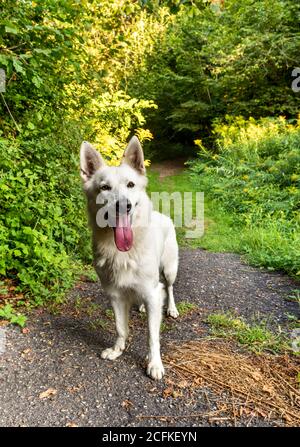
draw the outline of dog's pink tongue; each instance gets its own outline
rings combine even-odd
[[[123,251],[128,251],[132,247],[133,241],[133,234],[130,223],[130,217],[126,214],[118,216],[117,217],[116,222],[116,226],[114,229],[114,235],[115,243],[118,249],[119,250],[125,252]]]

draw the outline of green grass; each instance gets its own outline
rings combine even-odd
[[[291,294],[285,299],[288,301],[294,302],[299,304],[300,307],[300,289],[295,289],[291,291]]]
[[[207,321],[211,328],[211,332],[213,336],[225,338],[233,339],[255,352],[270,351],[274,353],[290,349],[285,339],[285,336],[280,332],[276,334],[269,330],[265,321],[253,322],[253,324],[249,324],[241,318],[239,318],[229,313],[216,313],[208,316]]]
[[[191,187],[191,183],[188,172],[184,172],[178,175],[169,176],[162,179],[159,178],[159,173],[151,171],[151,168],[148,172],[149,183],[148,184],[148,193],[150,194],[153,192],[166,192],[170,194],[177,191],[183,194],[186,191],[192,191]],[[189,245],[188,239],[185,239],[185,228],[176,228],[179,245]],[[174,220],[174,210],[175,209],[171,208],[171,216]],[[195,209],[195,203],[193,203],[193,209]],[[159,210],[161,212],[161,206]]]
[[[191,181],[189,172],[186,170],[179,174],[166,177],[160,180],[158,172],[154,172],[150,169],[148,172],[149,183],[148,184],[148,193],[150,194],[153,192],[166,192],[170,194],[174,192],[179,192],[183,195],[184,192],[192,192],[196,193],[196,190]],[[197,247],[200,243],[200,239],[187,239],[185,236],[187,228],[184,227],[180,228],[176,228],[176,231],[179,245],[184,246],[193,247]],[[193,198],[193,215],[195,215],[195,195]],[[174,219],[174,210],[171,206],[171,218]],[[161,212],[161,205],[159,210]]]
[[[211,215],[215,224],[209,227],[202,242],[205,248],[221,250],[225,246],[228,251],[243,253],[248,261],[255,266],[262,266],[272,270],[282,270],[295,277],[300,276],[300,216],[299,212],[300,190],[300,121],[292,125],[282,117],[278,118],[266,118],[259,120],[250,119],[247,121],[239,117],[226,123],[214,125],[214,133],[217,137],[217,144],[215,148],[206,148],[199,142],[200,151],[197,158],[190,163],[191,175],[194,187],[204,191],[209,200],[207,216]]]
[[[114,313],[112,309],[106,309],[105,313],[106,317],[110,319],[114,319]]]
[[[270,270],[283,270],[293,276],[298,276],[297,265],[300,254],[300,235],[279,218],[261,219],[256,218],[251,222],[244,221],[235,213],[225,210],[221,203],[204,194],[204,234],[199,238],[189,239],[185,237],[187,228],[176,228],[178,242],[181,247],[200,248],[215,252],[233,252],[241,254],[249,264],[259,267],[264,267]],[[179,174],[160,179],[158,174],[150,169],[148,174],[149,178],[148,192],[166,192],[170,193],[177,191],[181,193],[202,191],[187,170]],[[195,215],[195,193],[193,199],[193,215]],[[171,207],[171,217],[174,218],[174,213]]]
[[[101,306],[99,304],[95,303],[91,303],[87,306],[86,311],[86,313],[90,316],[91,316],[97,313],[101,310]]]
[[[181,317],[186,315],[197,309],[197,306],[195,304],[184,301],[181,301],[176,304],[177,309]]]
[[[173,329],[174,328],[174,324],[169,324],[164,321],[162,321],[161,324],[160,328],[160,332],[163,333],[167,332]]]
[[[185,235],[187,228],[176,228],[178,242],[180,246],[194,248],[202,248],[216,252],[234,252],[239,251],[239,236],[236,231],[233,217],[221,210],[218,205],[204,196],[204,233],[202,237],[193,239],[186,238]],[[191,179],[189,169],[177,175],[170,176],[160,179],[158,173],[150,170],[148,172],[149,181],[148,188],[148,193],[155,192],[161,192],[165,191],[171,194],[172,192],[177,191],[181,193],[188,192],[196,193],[198,191],[194,183]],[[195,215],[195,193],[193,199],[193,215]],[[174,218],[174,211],[171,207],[171,217]]]
[[[99,318],[90,322],[89,324],[91,328],[91,329],[96,331],[100,329],[106,330],[108,328],[109,324],[109,322],[103,319]]]

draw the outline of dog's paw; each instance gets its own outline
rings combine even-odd
[[[113,348],[108,348],[104,350],[103,350],[101,354],[101,358],[103,359],[114,360],[119,357],[122,353],[122,351],[120,350],[116,350]]]
[[[159,362],[151,362],[148,364],[147,371],[147,375],[151,377],[152,379],[157,380],[161,380],[164,375],[164,368],[162,363],[161,361]]]
[[[179,313],[176,307],[171,307],[173,308],[168,308],[167,311],[167,315],[170,316],[175,319],[179,316]]]

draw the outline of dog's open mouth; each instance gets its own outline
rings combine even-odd
[[[126,214],[118,215],[116,217],[116,227],[113,228],[114,232],[114,237],[115,243],[119,251],[125,252],[130,250],[133,244],[133,234],[131,226],[131,215],[124,213]]]

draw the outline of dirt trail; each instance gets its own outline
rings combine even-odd
[[[191,388],[183,383],[181,389],[174,390],[174,382],[179,380],[168,365],[164,381],[154,382],[145,376],[146,321],[136,310],[132,310],[130,343],[124,355],[114,362],[105,361],[100,358],[101,350],[111,345],[115,336],[109,302],[101,290],[100,284],[83,278],[72,291],[66,304],[51,310],[36,310],[29,319],[28,328],[23,334],[18,328],[10,326],[0,329],[6,338],[5,349],[0,350],[0,426],[151,426],[266,425],[286,425],[286,420],[247,411],[235,417],[220,408],[228,399],[227,391],[218,394],[206,384]],[[165,358],[175,347],[187,341],[203,340],[210,334],[206,319],[210,313],[231,311],[249,320],[256,316],[267,318],[273,327],[287,326],[288,314],[297,314],[297,305],[285,299],[299,285],[283,274],[265,272],[245,265],[237,255],[212,253],[199,249],[194,250],[181,250],[179,274],[175,286],[175,301],[187,301],[195,305],[193,310],[175,321],[165,317],[162,335],[162,353]]]
[[[186,158],[178,158],[180,159],[171,160],[167,160],[155,163],[151,163],[151,169],[157,172],[159,172],[159,178],[162,179],[166,177],[174,175],[179,174],[186,168],[185,166]]]

